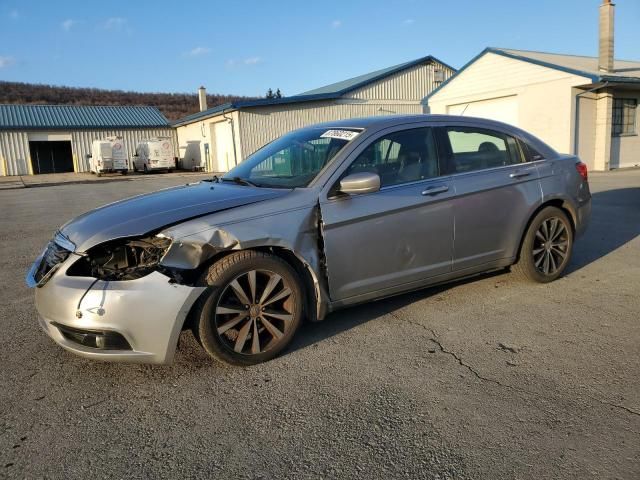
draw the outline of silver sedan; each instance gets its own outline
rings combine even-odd
[[[351,119],[296,130],[263,147],[221,178],[165,190],[120,201],[81,215],[60,228],[29,271],[26,282],[34,288],[41,327],[61,346],[77,354],[100,360],[170,363],[181,331],[189,328],[210,356],[233,364],[248,365],[272,359],[288,345],[303,320],[319,321],[336,309],[498,269],[510,268],[523,278],[546,283],[559,277],[569,262],[575,238],[585,229],[590,215],[591,201],[586,167],[577,157],[561,154],[520,129],[492,121],[464,117],[419,115]]]

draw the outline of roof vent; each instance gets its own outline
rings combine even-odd
[[[445,78],[444,71],[440,70],[435,70],[434,73],[434,82],[436,83],[440,83],[444,82]]]

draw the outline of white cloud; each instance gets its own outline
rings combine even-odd
[[[342,21],[338,19],[331,21],[331,27],[335,29],[340,28],[342,25]]]
[[[6,68],[14,64],[15,62],[13,58],[14,57],[6,56],[0,56],[0,69]]]
[[[256,65],[263,62],[263,58],[258,56],[248,57],[244,59],[238,60],[240,59],[228,59],[225,63],[227,68],[232,68],[244,66],[251,66]]]
[[[109,30],[119,30],[123,28],[126,24],[127,23],[127,19],[120,17],[111,17],[106,20],[103,24],[103,28]]]
[[[406,19],[402,22],[406,25],[410,25],[414,23],[415,21],[414,19],[410,18]]]
[[[210,53],[211,49],[206,47],[198,46],[185,53],[186,56],[195,57],[205,55],[209,53]]]
[[[75,20],[71,19],[67,19],[60,23],[62,29],[67,32],[71,30],[78,22]]]

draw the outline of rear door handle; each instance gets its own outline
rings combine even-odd
[[[436,186],[430,187],[422,191],[422,195],[426,196],[429,195],[435,195],[441,193],[447,192],[449,189],[449,187],[445,185],[441,185],[443,186]]]
[[[530,175],[530,172],[514,172],[509,175],[511,179],[512,178],[518,178],[525,177]]]

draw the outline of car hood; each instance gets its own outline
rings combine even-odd
[[[81,215],[61,227],[60,233],[74,244],[77,251],[82,252],[100,243],[119,238],[138,236],[190,219],[217,212],[286,195],[291,190],[281,189],[268,189],[221,183],[201,182],[167,189],[134,197],[106,205]]]

